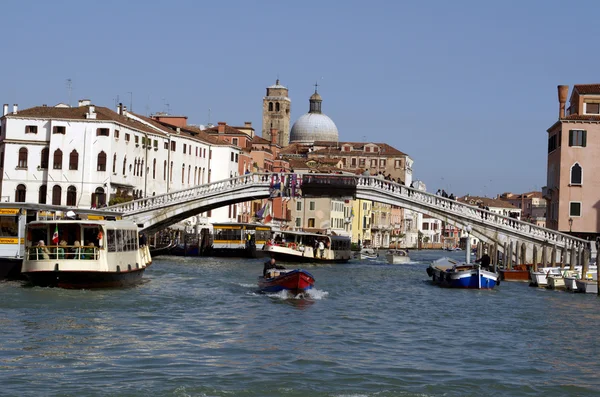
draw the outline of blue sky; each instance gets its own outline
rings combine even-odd
[[[342,141],[385,142],[412,156],[414,178],[426,181],[429,192],[442,188],[456,194],[493,195],[507,191],[520,192],[542,189],[546,180],[547,129],[558,119],[557,84],[598,83],[597,16],[600,7],[597,2],[513,1],[304,1],[56,1],[3,2],[3,52],[0,102],[19,104],[20,108],[69,101],[66,79],[72,79],[71,105],[86,97],[96,105],[113,107],[117,97],[136,112],[145,114],[160,111],[187,115],[191,124],[205,124],[219,120],[235,126],[251,120],[258,132],[261,128],[262,96],[277,77],[289,88],[292,101],[292,122],[308,110],[308,100],[318,80],[323,101],[323,112],[335,121]]]

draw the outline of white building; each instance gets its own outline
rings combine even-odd
[[[120,105],[117,111],[92,105],[89,100],[80,100],[78,108],[60,104],[54,107],[42,106],[21,110],[15,104],[11,113],[5,104],[0,124],[0,194],[2,201],[41,203],[87,208],[117,202],[125,197],[139,198],[156,195],[230,177],[237,174],[240,148],[220,141],[205,134],[185,132],[175,127],[171,128],[146,117],[130,113]],[[219,208],[210,214],[213,222],[231,220],[227,208]]]

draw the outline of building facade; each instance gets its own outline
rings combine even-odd
[[[4,105],[3,115],[0,121],[0,193],[3,201],[42,203],[88,208],[102,206],[123,200],[152,196],[227,178],[238,172],[239,148],[216,140],[205,134],[187,132],[179,127],[168,127],[153,119],[127,112],[126,108],[120,105],[116,112],[110,109],[93,105],[90,100],[81,100],[76,108],[60,104],[54,107],[42,106],[21,110],[15,105],[12,112],[8,113],[8,105]],[[212,211],[214,221],[228,220],[226,208]]]
[[[598,159],[600,152],[600,84],[574,85],[571,94],[568,108],[566,108],[569,86],[558,86],[559,109],[558,120],[547,130],[548,142],[547,184],[543,189],[543,196],[547,203],[547,211],[546,224],[548,228],[577,235],[584,238],[596,239],[600,234],[600,185],[597,180],[600,170],[600,163]]]

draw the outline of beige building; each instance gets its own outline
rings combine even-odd
[[[535,224],[541,227],[545,227],[546,223],[546,201],[542,198],[542,193],[538,191],[519,194],[507,193],[502,194],[499,198],[510,203],[521,210],[521,220]]]
[[[569,86],[558,86],[559,118],[548,130],[547,186],[543,187],[543,196],[547,202],[547,227],[556,230],[594,239],[600,234],[600,185],[597,180],[600,173],[600,163],[598,159],[600,152],[600,84],[574,85],[571,93],[569,106],[565,111]]]

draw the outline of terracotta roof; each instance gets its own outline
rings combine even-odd
[[[315,152],[340,153],[350,155],[351,153],[370,156],[401,156],[406,154],[395,148],[385,143],[367,142],[341,142],[319,141],[314,142],[314,147],[325,147],[325,149],[319,149]],[[378,146],[380,150],[377,152],[365,152],[364,150],[365,146],[370,144]],[[341,149],[343,145],[351,145],[354,150],[351,152],[342,152]]]
[[[264,138],[260,137],[257,135],[255,135],[252,140],[252,144],[269,144],[272,143],[268,140]]]
[[[596,94],[600,95],[600,84],[576,84],[578,85],[574,85],[574,90],[575,90],[581,95]]]
[[[600,121],[600,116],[598,115],[588,115],[572,114],[560,119],[563,120],[572,120],[591,121]]]
[[[241,131],[234,127],[233,127],[226,124],[223,126],[225,127],[224,132],[226,134],[235,134],[247,136],[247,133]],[[218,126],[214,126],[203,130],[207,133],[212,135],[217,134],[219,133],[218,130]]]
[[[205,143],[216,145],[223,144],[220,140],[213,136],[208,134],[196,126],[189,125],[184,127],[179,127],[184,133],[188,133],[189,136]],[[136,116],[153,125],[159,128],[166,128],[170,134],[177,134],[177,127],[168,123],[159,121],[145,116],[137,115]]]
[[[39,106],[20,110],[15,114],[10,113],[3,117],[16,118],[31,118],[77,120],[88,120],[92,121],[95,119],[87,119],[86,115],[89,111],[89,106],[73,107],[55,107]],[[141,131],[154,133],[160,135],[160,132],[144,124],[121,115],[108,108],[99,106],[95,106],[96,120],[103,121],[115,121]],[[164,128],[162,132],[165,133]]]
[[[297,143],[292,143],[286,147],[282,148],[280,152],[282,155],[289,154],[304,154],[308,153],[308,147]]]
[[[473,196],[465,196],[457,199],[457,201],[471,205],[477,206],[480,203],[487,207],[494,208],[505,208],[510,210],[514,209],[515,210],[519,210],[519,208],[512,204],[507,201],[492,198]]]

